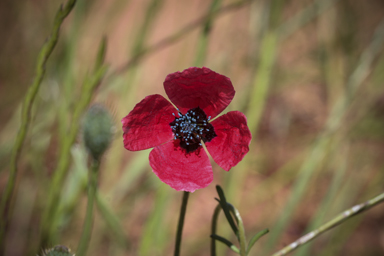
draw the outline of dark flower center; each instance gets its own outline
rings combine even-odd
[[[188,153],[192,152],[196,150],[201,146],[202,146],[201,141],[206,142],[210,141],[217,136],[212,125],[209,121],[211,117],[207,117],[205,113],[201,108],[197,107],[198,108],[191,109],[184,115],[179,112],[175,117],[174,121],[170,123],[170,125],[174,134],[174,139],[180,141],[180,146]]]

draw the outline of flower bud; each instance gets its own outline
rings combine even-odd
[[[42,256],[73,256],[75,255],[71,253],[69,248],[65,246],[61,245],[57,245],[53,248],[44,250]]]
[[[106,150],[110,144],[112,140],[113,134],[113,123],[112,118],[107,109],[103,106],[99,104],[93,104],[85,115],[83,132],[84,140],[85,145],[89,153],[93,158],[95,160],[99,160],[102,155]]]

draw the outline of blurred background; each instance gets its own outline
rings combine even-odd
[[[344,210],[382,193],[384,188],[384,56],[383,52],[384,22],[384,2],[380,0],[252,0],[179,1],[175,0],[78,0],[73,11],[64,22],[58,43],[47,64],[47,71],[34,104],[31,123],[18,165],[19,170],[12,202],[13,206],[5,240],[5,255],[35,255],[41,252],[42,215],[47,206],[48,191],[68,136],[68,129],[74,123],[82,124],[73,114],[82,95],[85,77],[92,73],[99,45],[104,36],[107,40],[106,60],[108,71],[92,94],[92,103],[101,103],[112,113],[115,123],[114,141],[102,159],[93,231],[88,255],[172,255],[177,221],[182,194],[164,184],[152,173],[148,160],[149,150],[131,153],[123,148],[121,121],[144,96],[158,93],[166,97],[162,84],[167,74],[195,66],[205,66],[230,78],[236,91],[235,98],[225,111],[238,110],[246,114],[253,137],[249,153],[239,165],[226,172],[213,162],[214,180],[211,185],[191,194],[186,216],[181,255],[209,255],[210,222],[216,203],[215,185],[220,183],[230,201],[242,214],[248,238],[266,227],[271,231],[255,245],[249,255],[270,255]],[[52,30],[55,13],[62,1],[27,0],[1,0],[0,5],[0,111],[0,192],[5,187],[9,174],[9,161],[13,144],[20,125],[20,113],[22,100],[33,80],[38,52]],[[88,160],[83,144],[80,128],[67,158],[68,167],[63,178],[56,222],[51,224],[48,245],[63,244],[76,251],[85,215]],[[384,206],[380,205],[351,219],[296,251],[291,255],[362,255],[369,256],[384,255]],[[221,215],[218,234],[234,242],[229,226]],[[220,243],[218,255],[236,255]]]

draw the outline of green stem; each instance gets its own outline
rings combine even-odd
[[[232,212],[235,217],[237,221],[238,229],[238,238],[240,245],[240,254],[241,256],[245,256],[248,254],[246,253],[247,249],[246,240],[245,231],[242,219],[239,212],[234,206],[229,203],[227,203],[231,212]]]
[[[47,206],[44,211],[42,218],[42,230],[40,246],[43,247],[51,243],[50,238],[52,233],[57,230],[55,222],[60,193],[60,190],[70,164],[70,150],[76,139],[80,125],[80,120],[92,97],[93,93],[98,85],[99,85],[107,69],[106,66],[99,63],[100,57],[99,56],[96,66],[100,65],[91,76],[87,76],[84,82],[80,98],[78,101],[74,111],[72,120],[68,134],[63,142],[60,151],[58,163],[49,189],[48,196]],[[99,52],[104,50],[105,41],[102,41]]]
[[[217,226],[218,217],[221,210],[221,208],[220,204],[218,204],[215,209],[214,212],[212,219],[211,228],[211,235],[215,235],[216,234]],[[214,238],[212,236],[211,241],[211,256],[216,256],[216,242]]]
[[[384,193],[383,193],[369,200],[364,203],[356,205],[349,209],[343,212],[328,222],[324,224],[318,228],[307,234],[287,246],[281,250],[273,254],[272,256],[280,256],[285,255],[314,239],[324,232],[329,230],[336,226],[337,226],[344,222],[350,218],[369,209],[374,206],[378,205],[380,203],[384,202]]]
[[[177,229],[176,240],[175,245],[174,256],[179,256],[180,254],[180,250],[182,237],[182,233],[184,222],[186,210],[187,205],[189,196],[190,193],[185,191],[184,190],[183,197],[180,212],[178,224]]]
[[[76,255],[81,256],[85,256],[87,252],[91,236],[93,221],[93,207],[95,199],[97,188],[99,166],[99,161],[93,159],[91,168],[89,173],[88,192],[88,200],[85,219],[83,229],[82,236],[81,236]]]
[[[0,226],[0,241],[4,241],[3,237],[5,233],[6,225],[8,221],[10,209],[10,203],[14,189],[17,172],[17,163],[20,157],[21,151],[28,129],[30,123],[32,107],[37,93],[45,74],[47,61],[55,47],[59,37],[60,28],[64,20],[72,10],[77,0],[69,0],[63,9],[62,5],[56,14],[52,31],[50,36],[43,46],[39,53],[37,61],[35,77],[33,83],[29,88],[23,103],[21,123],[12,152],[10,164],[10,172],[7,184],[3,194],[0,206],[0,216],[2,219]]]

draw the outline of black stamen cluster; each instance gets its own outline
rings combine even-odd
[[[210,117],[207,118],[206,114],[201,108],[197,107],[198,108],[191,109],[184,115],[180,112],[175,116],[175,120],[172,122],[170,124],[175,137],[174,138],[175,140],[180,139],[180,146],[185,149],[188,153],[192,152],[196,150],[201,146],[202,146],[201,141],[206,142],[210,141],[217,136],[211,123],[209,123]]]

